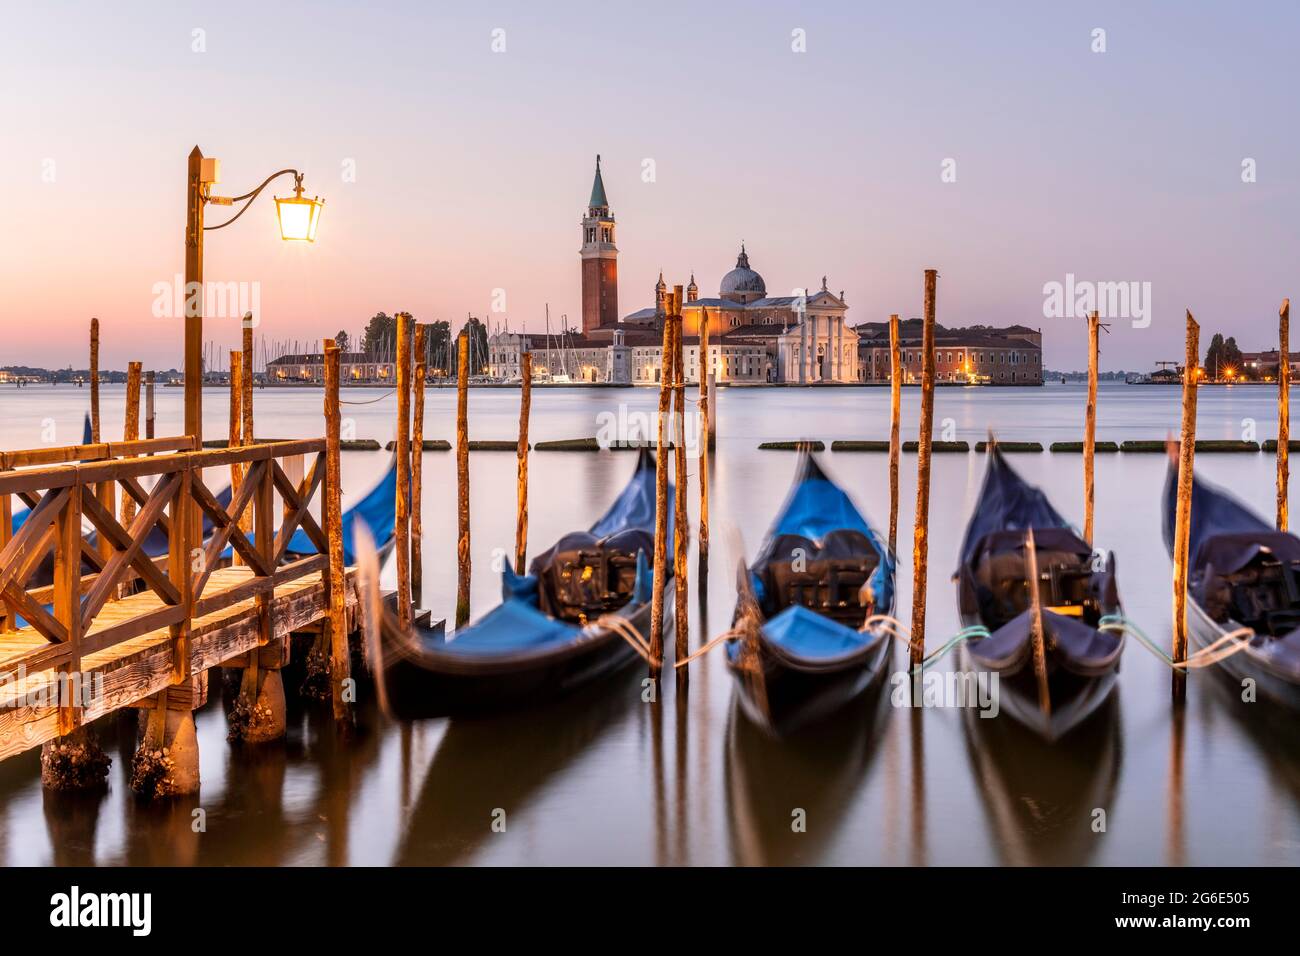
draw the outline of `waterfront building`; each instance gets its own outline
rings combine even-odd
[[[594,341],[588,336],[578,332],[564,331],[554,335],[504,331],[488,336],[488,375],[501,381],[520,381],[520,369],[525,353],[531,357],[533,381],[538,382],[557,382],[630,384],[629,349],[623,342]]]
[[[518,381],[525,343],[531,358],[534,382],[563,382],[631,385],[659,383],[662,372],[662,331],[615,328],[608,341],[576,333],[554,335],[502,332],[489,337],[489,375],[505,381]],[[750,339],[711,336],[710,352],[718,383],[764,384],[772,379],[764,343]],[[686,381],[698,383],[700,342],[698,336],[683,336],[683,358]]]
[[[935,359],[936,383],[951,383],[1010,385],[1043,385],[1042,331],[1022,325],[999,327],[979,325],[958,329],[948,329],[935,324]],[[857,325],[860,378],[862,382],[889,382],[891,373],[888,322],[873,322]],[[914,318],[900,323],[900,349],[905,383],[920,383],[922,375],[922,350],[923,320]]]
[[[704,317],[708,317],[712,357],[718,380],[799,384],[858,381],[858,334],[846,324],[848,307],[843,294],[830,293],[825,276],[820,290],[811,293],[796,288],[790,296],[768,296],[764,278],[752,268],[743,243],[734,268],[722,277],[717,298],[700,298],[693,273],[682,306],[684,350],[693,342],[698,350],[698,338]],[[655,305],[624,316],[620,328],[651,330],[661,328],[665,314],[667,289],[661,273],[655,288]],[[652,364],[638,380],[657,381],[659,377]],[[648,352],[645,361],[653,362]]]
[[[1242,369],[1246,371],[1247,377],[1263,380],[1276,378],[1278,372],[1280,351],[1275,348],[1267,351],[1242,353],[1241,360]],[[1300,374],[1300,352],[1288,352],[1288,362],[1293,378]]]
[[[267,366],[266,376],[269,381],[290,382],[324,383],[324,359],[322,353],[285,354],[270,361]],[[340,353],[340,380],[345,382],[395,381],[394,362],[377,360],[374,356],[359,352]]]
[[[848,308],[843,292],[832,294],[823,276],[821,289],[811,293],[795,288],[790,296],[768,296],[764,278],[752,268],[743,243],[734,268],[721,278],[717,297],[701,298],[693,273],[682,304],[684,373],[688,382],[698,382],[701,371],[700,329],[706,315],[710,331],[709,367],[719,384],[859,382],[859,336],[847,323]],[[596,172],[582,227],[581,266],[582,328],[553,335],[500,331],[489,337],[488,374],[502,381],[518,381],[524,352],[530,353],[535,381],[654,385],[662,379],[662,336],[668,290],[661,271],[654,293],[654,305],[618,319],[616,227],[597,156]]]

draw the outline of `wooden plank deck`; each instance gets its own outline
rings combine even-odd
[[[92,696],[82,712],[83,724],[170,687],[173,675],[171,641],[168,629],[163,627],[84,656],[81,663],[82,680],[91,688]],[[58,707],[31,704],[52,697],[59,677],[58,670],[48,669],[0,682],[0,761],[58,736]],[[190,673],[196,675],[257,647],[259,632],[255,597],[250,597],[192,620]],[[328,617],[328,592],[320,571],[277,585],[272,603],[273,640],[281,638]],[[23,660],[34,662],[54,646],[29,627],[0,635],[0,674],[11,674]],[[86,636],[167,607],[153,592],[142,592],[105,605],[93,621]],[[206,600],[249,584],[255,575],[250,567],[238,566],[214,570],[202,595]],[[354,569],[348,569],[345,590],[349,613],[355,606]]]

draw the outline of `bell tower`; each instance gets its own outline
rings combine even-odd
[[[615,220],[610,210],[603,183],[598,154],[593,185],[586,215],[582,220],[583,243],[580,251],[582,275],[582,332],[586,334],[599,327],[616,325],[618,321],[617,282],[617,249],[615,245]]]

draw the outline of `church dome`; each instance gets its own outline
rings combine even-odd
[[[750,268],[747,254],[743,245],[738,257],[736,267],[722,278],[720,285],[720,295],[724,297],[761,298],[766,295],[765,283],[761,275]]]

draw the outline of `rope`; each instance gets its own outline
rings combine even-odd
[[[685,666],[702,656],[717,646],[725,642],[744,639],[756,633],[759,627],[759,616],[751,595],[746,597],[742,596],[742,605],[744,609],[734,625],[729,629],[703,645],[693,653],[674,663],[674,669]]]
[[[646,663],[650,663],[650,654],[648,645],[634,626],[629,623],[625,618],[615,614],[606,614],[584,628],[584,632],[592,637],[596,632],[603,628],[608,630],[624,639],[643,659]]]
[[[972,625],[960,631],[937,649],[929,654],[917,665],[912,668],[911,673],[916,674],[940,659],[961,643],[972,638],[989,636],[989,630],[982,625]],[[865,631],[876,625],[887,634],[902,643],[910,647],[911,642],[910,629],[896,618],[889,615],[879,614],[869,616],[860,630]]]
[[[686,666],[723,643],[741,639],[748,635],[754,624],[746,618],[742,618],[738,624],[704,644],[693,653],[674,664],[675,668]],[[876,627],[893,639],[910,646],[910,633],[908,628],[892,615],[874,614],[868,616],[859,630],[862,634]],[[922,670],[943,656],[960,643],[973,637],[988,637],[989,631],[981,625],[974,625],[963,630],[937,650],[928,655],[913,671]]]
[[[355,405],[363,405],[372,404],[381,401],[386,398],[395,393],[396,387],[374,399],[362,401],[349,401],[340,399],[340,404]]]
[[[742,625],[731,628],[712,639],[688,656],[674,663],[674,668],[679,668],[689,664],[720,644],[729,641],[740,639],[746,636],[748,629]]]
[[[1125,633],[1134,637],[1153,654],[1172,668],[1188,670],[1211,666],[1243,650],[1257,634],[1252,628],[1243,627],[1226,633],[1204,648],[1191,655],[1184,661],[1176,661],[1162,649],[1134,623],[1121,615],[1106,615],[1101,620],[1098,630]]]
[[[912,668],[911,673],[915,674],[919,672],[923,673],[926,668],[944,656],[960,644],[973,638],[987,638],[990,634],[987,628],[982,625],[973,625],[960,631],[939,648],[928,655],[917,665]]]

